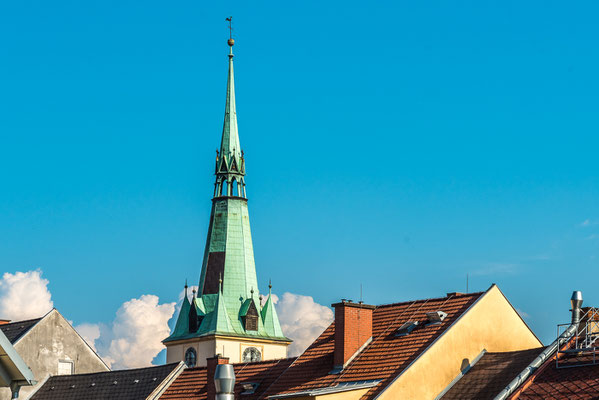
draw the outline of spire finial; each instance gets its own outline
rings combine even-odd
[[[272,284],[271,279],[269,279],[269,287],[268,285],[269,289],[269,295],[271,294]]]
[[[228,40],[228,44],[232,49],[232,47],[234,44],[234,39],[232,39],[232,16],[226,18],[226,20],[229,24],[228,23],[229,34],[230,32],[230,37]],[[231,52],[232,54],[232,50],[231,48]]]
[[[192,299],[195,299],[196,295],[196,290],[194,289],[196,288],[192,289]]]
[[[184,292],[186,299],[188,294],[187,292],[188,286],[187,279],[185,280],[184,291]]]
[[[251,295],[252,300],[253,298],[254,291],[253,286],[250,291]]]
[[[222,281],[223,283],[222,277],[222,273],[219,273],[219,292],[222,293]]]

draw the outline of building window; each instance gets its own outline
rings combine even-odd
[[[244,362],[256,362],[261,361],[262,358],[260,350],[255,347],[249,347],[244,350],[242,358],[243,363]]]
[[[250,303],[245,315],[242,319],[243,324],[246,331],[258,331],[258,313],[257,308],[252,298],[249,301]]]
[[[186,350],[185,355],[185,364],[189,367],[193,367],[196,365],[197,357],[196,350],[191,347]]]
[[[72,361],[64,360],[59,360],[58,365],[58,370],[57,375],[69,375],[73,374],[73,372],[74,366]]]

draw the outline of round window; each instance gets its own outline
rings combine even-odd
[[[261,361],[261,352],[255,347],[249,347],[244,350],[242,357],[244,363],[245,362],[254,362]]]
[[[185,355],[185,364],[190,368],[195,366],[197,361],[197,357],[196,350],[192,347],[191,347],[186,350]]]

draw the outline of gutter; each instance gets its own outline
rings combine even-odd
[[[575,291],[572,296],[572,321],[570,326],[538,356],[515,378],[496,396],[495,396],[493,400],[505,400],[517,389],[542,365],[556,352],[559,351],[559,345],[561,340],[570,338],[577,333],[580,320],[580,308],[582,304],[582,293],[579,291]]]

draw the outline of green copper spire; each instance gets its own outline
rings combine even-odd
[[[226,167],[232,167],[235,162],[239,162],[241,158],[241,152],[238,131],[235,96],[234,74],[233,59],[233,47],[231,44],[229,58],[229,66],[226,97],[225,112],[220,152],[221,162],[227,163]],[[218,170],[222,169],[222,165],[220,165]]]
[[[165,342],[215,334],[269,339],[290,342],[282,333],[272,299],[268,299],[266,311],[261,308],[257,281],[245,186],[245,167],[244,154],[240,146],[237,123],[233,66],[233,39],[229,39],[228,72],[225,113],[220,149],[217,153],[215,169],[215,185],[210,220],[197,296],[187,312],[189,316],[186,333],[183,326],[178,330],[179,325]]]
[[[188,316],[190,309],[190,304],[187,293],[188,286],[186,281],[184,289],[184,295],[180,312],[172,335],[184,335],[188,333],[189,325],[189,316]]]

